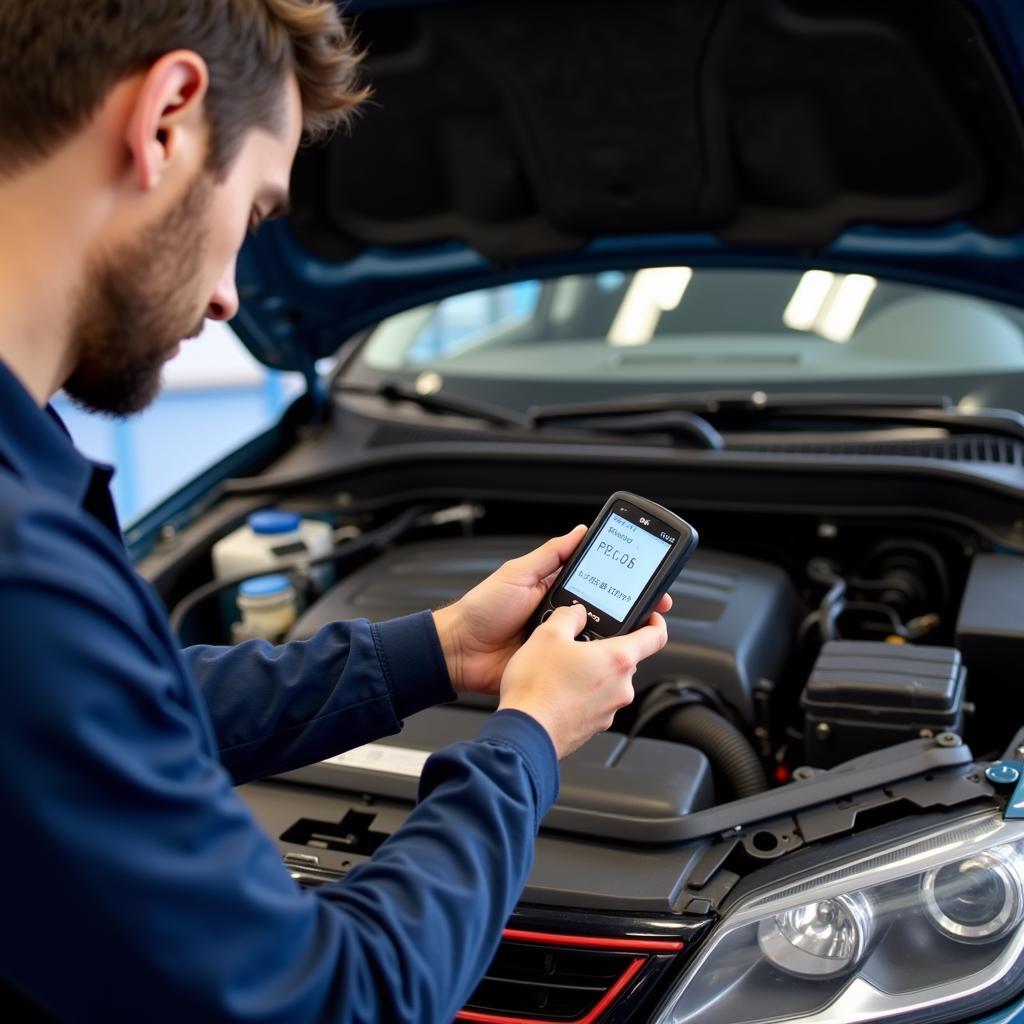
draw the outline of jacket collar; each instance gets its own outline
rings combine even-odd
[[[104,473],[109,481],[109,468],[95,465],[78,452],[58,416],[50,407],[40,408],[21,382],[4,362],[0,359],[0,462],[5,462],[14,474],[31,485],[59,493],[79,505],[84,504],[98,470]]]

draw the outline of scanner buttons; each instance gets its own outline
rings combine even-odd
[[[598,639],[598,635],[591,632],[584,631],[575,638],[578,641],[588,642],[592,640]],[[555,610],[550,608],[544,611],[539,619],[541,624],[547,621]]]

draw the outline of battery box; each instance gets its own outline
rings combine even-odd
[[[832,641],[824,644],[800,699],[805,713],[805,762],[813,767],[828,768],[863,754],[924,735],[961,731],[966,670],[958,650],[947,647],[924,647],[865,641]]]
[[[968,697],[976,707],[972,720],[972,743],[985,750],[1005,745],[1007,735],[1024,723],[1024,692],[1021,687],[1024,658],[1024,617],[1021,613],[1020,595],[1024,592],[1024,559],[1013,555],[977,554],[972,561],[956,624],[955,642],[970,676]]]

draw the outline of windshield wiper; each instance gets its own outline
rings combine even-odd
[[[703,416],[683,408],[667,408],[648,411],[631,410],[596,412],[543,414],[538,417],[535,410],[531,410],[532,426],[536,429],[543,429],[552,424],[561,423],[573,429],[622,435],[651,434],[666,434],[694,442],[697,447],[707,450],[724,450],[726,443],[720,432]],[[552,409],[572,407],[548,407]]]
[[[457,414],[504,426],[528,430],[544,429],[547,420],[476,399],[435,392],[422,393],[400,381],[384,381],[377,385],[339,383],[335,387],[348,393],[376,396],[391,401],[406,401],[432,412]],[[666,409],[647,414],[633,409],[631,415],[615,415],[614,421],[589,422],[586,416],[567,415],[566,419],[578,419],[571,429],[626,435],[635,434],[667,433],[694,441],[698,447],[719,450],[726,445],[717,430],[701,416],[681,410]],[[553,421],[563,417],[557,414],[549,418]]]
[[[534,426],[528,416],[495,404],[465,397],[438,393],[423,393],[399,381],[385,381],[375,385],[366,385],[338,382],[334,388],[350,393],[376,396],[391,401],[405,401],[432,412],[457,414],[502,426],[516,427],[528,429]]]
[[[763,391],[727,391],[645,395],[600,401],[531,407],[525,414],[503,406],[464,396],[441,393],[423,393],[400,381],[388,380],[375,385],[348,383],[335,384],[342,391],[408,402],[432,412],[460,415],[501,426],[533,431],[559,426],[572,430],[620,435],[666,434],[689,441],[704,450],[722,450],[727,447],[721,430],[748,430],[783,419],[858,420],[878,424],[944,428],[954,433],[979,432],[1003,434],[1024,441],[1024,416],[1008,410],[986,410],[970,414],[959,409],[948,396],[882,395],[827,393],[788,393],[770,394]]]
[[[818,412],[855,411],[862,409],[918,409],[941,410],[955,407],[948,396],[864,395],[841,393],[790,393],[773,395],[763,391],[713,391],[672,394],[651,394],[617,399],[532,407],[528,412],[530,419],[537,424],[586,416],[625,415],[671,411],[684,411],[699,415],[736,414],[752,415],[796,411]]]
[[[733,429],[744,430],[774,421],[788,419],[862,420],[870,422],[944,428],[953,432],[982,431],[1024,439],[1024,416],[1008,410],[985,410],[972,414],[959,409],[948,396],[886,395],[819,393],[788,393],[770,394],[763,391],[723,391],[639,396],[596,402],[532,407],[527,414],[534,425],[590,423],[592,428],[599,422],[605,421],[603,429],[616,430],[616,421],[629,425],[642,419],[654,424],[658,415],[685,413],[703,420],[712,431]]]

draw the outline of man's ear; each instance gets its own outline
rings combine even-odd
[[[150,191],[158,185],[175,161],[187,158],[193,150],[205,157],[206,143],[206,119],[203,105],[209,82],[208,68],[202,57],[192,51],[180,50],[166,54],[151,66],[141,82],[127,126],[127,141],[136,185],[144,191]]]

